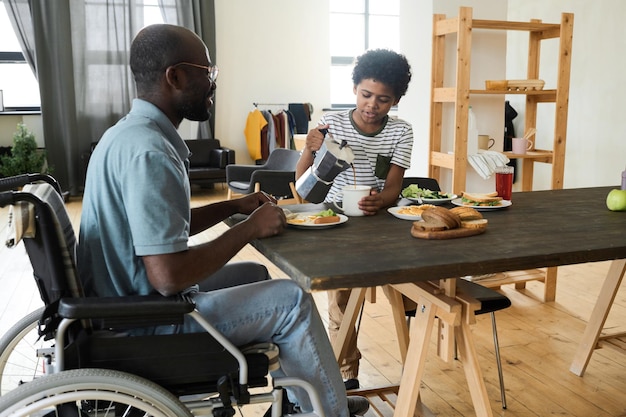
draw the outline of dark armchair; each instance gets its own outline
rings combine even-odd
[[[300,155],[299,151],[281,148],[276,148],[269,156],[265,164],[261,165],[231,165],[227,166],[226,171],[228,190],[228,199],[231,199],[234,195],[249,194],[256,191],[262,190],[274,196],[279,199],[299,199],[295,190],[295,173],[296,165]]]
[[[226,183],[226,167],[235,162],[235,151],[226,147],[222,147],[218,139],[197,139],[193,140],[184,140],[191,152],[190,161],[189,177],[190,183],[205,187],[212,186],[216,183]]]

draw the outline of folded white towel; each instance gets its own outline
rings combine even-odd
[[[496,167],[508,165],[509,159],[504,154],[496,151],[479,150],[479,153],[468,155],[468,160],[470,164],[483,179],[489,179],[494,172]]]

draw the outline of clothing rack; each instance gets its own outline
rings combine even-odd
[[[254,107],[263,106],[281,106],[285,108],[285,110],[288,106],[288,104],[286,103],[267,103],[253,102]]]
[[[271,152],[277,147],[295,149],[294,134],[306,134],[308,130],[308,124],[311,119],[312,107],[310,103],[253,102],[254,109],[249,112],[244,130],[246,141],[251,158],[256,162],[267,160]]]

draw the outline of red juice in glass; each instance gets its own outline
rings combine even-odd
[[[513,167],[507,166],[502,167],[497,167],[495,171],[496,179],[496,190],[497,194],[505,200],[511,200],[512,187],[513,181]]]

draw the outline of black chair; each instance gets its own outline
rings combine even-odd
[[[299,151],[281,148],[276,148],[269,156],[264,165],[241,165],[235,164],[226,166],[226,174],[228,189],[228,199],[231,199],[235,195],[249,194],[260,190],[264,191],[274,196],[278,199],[285,198],[298,198],[295,192],[295,175],[296,165],[299,159],[300,155]]]
[[[410,185],[413,184],[417,185],[420,188],[428,189],[432,191],[441,191],[440,187],[437,180],[433,178],[425,177],[404,177],[402,184],[402,189],[404,189]]]
[[[477,283],[462,279],[457,279],[457,290],[470,297],[475,299],[480,302],[481,306],[479,310],[475,311],[475,315],[490,313],[491,317],[496,359],[500,386],[502,405],[503,410],[507,408],[505,391],[499,345],[496,322],[495,312],[512,306],[509,298],[502,294],[492,289],[483,286]],[[425,188],[434,191],[441,191],[440,187],[436,179],[424,177],[405,177],[403,181],[403,189],[412,184],[416,184],[421,188]],[[415,310],[405,311],[408,319],[415,316]]]
[[[193,410],[209,410],[216,417],[234,416],[236,405],[265,402],[281,408],[284,386],[298,385],[308,392],[317,414],[321,408],[317,394],[303,381],[278,378],[274,380],[276,387],[269,387],[267,377],[270,366],[277,366],[277,348],[270,344],[247,347],[235,347],[196,312],[192,301],[184,296],[164,297],[158,295],[100,298],[84,297],[75,269],[75,234],[61,198],[52,176],[30,175],[0,179],[0,207],[27,204],[29,210],[19,210],[35,220],[34,236],[24,236],[23,241],[33,268],[33,274],[45,307],[38,320],[41,337],[55,341],[53,352],[47,352],[47,374],[33,379],[34,371],[20,381],[20,385],[0,397],[0,415],[14,407],[20,408],[27,404],[44,414],[69,416],[98,415],[99,410],[112,410],[111,415],[144,415],[191,416]],[[156,326],[181,324],[186,314],[200,324],[206,333],[153,335],[149,329]],[[250,393],[249,389],[267,387],[266,392]],[[20,332],[8,332],[19,336]]]
[[[223,147],[218,139],[190,139],[185,142],[191,153],[189,160],[189,183],[198,185],[202,187],[213,187],[215,183],[222,183],[226,182],[226,167],[231,164],[235,164],[235,151],[226,147]]]

